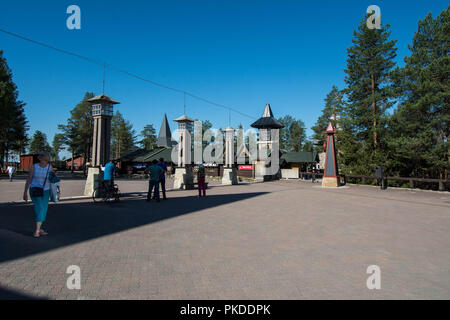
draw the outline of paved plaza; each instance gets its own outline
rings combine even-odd
[[[322,189],[319,184],[294,180],[224,186],[213,183],[206,198],[198,198],[196,190],[168,192],[169,200],[158,203],[145,203],[143,191],[147,188],[146,180],[119,181],[120,189],[128,194],[118,205],[94,204],[90,199],[68,198],[82,195],[83,180],[64,180],[62,189],[65,200],[50,206],[46,226],[50,235],[36,239],[32,237],[34,219],[32,205],[21,202],[9,204],[5,201],[20,201],[25,181],[0,181],[0,298],[86,299],[433,299],[450,299],[450,193],[389,189],[384,191],[374,187],[352,185],[337,189]],[[81,290],[68,290],[66,268],[74,264],[81,268]],[[381,290],[368,290],[366,268],[377,264],[381,270]]]

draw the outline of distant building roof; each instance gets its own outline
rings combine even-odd
[[[159,147],[161,148],[156,148],[152,150],[139,149],[120,158],[121,161],[131,162],[146,163],[152,162],[154,160],[158,160],[163,157],[166,162],[172,162],[171,156],[172,148],[170,147]]]
[[[173,121],[180,122],[194,122],[194,120],[193,120],[186,115],[183,115],[179,117],[173,120]]]
[[[266,104],[262,117],[260,118],[252,124],[251,123],[251,127],[252,127],[260,129],[272,129],[270,128],[277,129],[282,128],[285,126],[284,125],[274,118],[273,113],[271,109],[270,104]]]
[[[120,158],[121,161],[133,161],[135,158],[149,153],[151,151],[144,149],[138,149],[136,150],[131,152],[125,155]]]
[[[151,152],[146,155],[142,157],[142,162],[151,162],[154,160],[159,160],[160,158],[164,158],[164,161],[168,162],[172,162],[171,155],[172,151],[172,147],[162,147],[164,148],[159,148],[155,149]]]
[[[301,151],[297,152],[284,152],[280,158],[281,162],[286,161],[284,162],[291,163],[313,163],[318,161],[318,157],[317,152]]]
[[[98,102],[102,102],[100,101],[107,102],[113,104],[119,104],[120,102],[116,101],[118,100],[113,99],[108,96],[104,94],[103,94],[96,96],[87,100],[89,102],[94,102],[92,103]]]

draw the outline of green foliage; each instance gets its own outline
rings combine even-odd
[[[25,103],[18,100],[18,93],[17,88],[12,79],[12,72],[8,65],[6,60],[3,56],[3,51],[0,49],[0,135],[0,165],[3,165],[3,161],[8,157],[11,151],[19,153],[23,153],[28,143],[28,139],[27,134],[28,126],[24,110]]]
[[[303,146],[306,141],[306,130],[303,121],[294,119],[291,115],[287,115],[277,120],[286,127],[280,129],[279,133],[280,139],[280,149],[287,151],[301,151]]]
[[[208,130],[212,128],[213,127],[212,123],[208,120],[204,120],[203,122],[202,120],[202,129],[203,133]]]
[[[119,111],[117,111],[112,118],[111,127],[111,157],[117,159],[126,154],[133,151],[135,144],[136,137],[135,136],[135,130],[133,130],[132,125],[129,121],[124,119],[122,115]]]
[[[347,86],[343,91],[346,96],[346,102],[343,108],[340,120],[341,129],[338,134],[340,142],[338,159],[341,167],[345,173],[364,174],[374,174],[377,165],[381,164],[380,139],[385,137],[388,118],[386,111],[393,106],[395,95],[393,83],[393,69],[395,65],[394,59],[396,55],[395,40],[389,40],[390,33],[388,24],[380,29],[368,29],[366,25],[366,19],[363,19],[358,28],[354,33],[353,44],[348,50],[348,55],[345,82]]]
[[[448,157],[450,150],[450,144],[448,140],[450,135],[450,108],[449,99],[450,93],[449,76],[448,36],[450,32],[450,12],[448,8],[435,18],[429,13],[424,19],[419,21],[418,28],[409,47],[411,55],[405,58],[406,67],[396,70],[396,80],[401,101],[398,108],[391,118],[389,125],[388,158],[389,166],[394,173],[404,176],[431,176],[439,178],[444,171],[450,169]]]
[[[38,130],[36,130],[31,140],[29,148],[29,152],[35,154],[45,151],[51,153],[52,149],[48,143],[46,134]]]
[[[87,92],[81,102],[76,105],[71,111],[71,117],[67,120],[67,124],[63,125],[62,124],[58,125],[58,129],[62,132],[58,139],[63,145],[66,145],[71,152],[72,156],[80,154],[86,159],[90,159],[91,150],[92,146],[93,124],[91,105],[87,100],[94,97],[94,93]]]
[[[150,150],[156,148],[157,142],[156,130],[155,129],[152,124],[150,124],[145,126],[143,130],[141,131],[140,135],[142,138],[138,143],[141,147],[147,150]]]
[[[332,99],[338,91],[335,86],[325,100],[325,107],[314,128],[314,137],[320,144],[322,137],[321,133],[325,128],[334,106],[338,111],[339,118],[336,142],[341,172],[368,175],[373,175],[377,166],[383,163],[386,175],[444,178],[450,167],[449,159],[450,151],[450,104],[448,37],[450,30],[450,13],[448,8],[435,18],[429,13],[423,20],[419,21],[418,28],[409,47],[411,54],[404,59],[406,66],[396,69],[393,60],[396,54],[395,41],[389,39],[388,25],[379,30],[370,30],[365,26],[365,18],[354,33],[353,46],[349,47],[345,81],[347,86],[343,91],[345,100],[337,102]],[[390,115],[387,111],[396,102],[398,103],[395,111]]]
[[[313,138],[317,151],[322,151],[322,146],[324,142],[325,138],[325,134],[323,133],[326,129],[330,121],[336,129],[343,109],[343,96],[337,87],[333,85],[331,91],[327,95],[325,99],[325,105],[315,125],[311,128],[314,131]]]
[[[52,146],[51,154],[54,160],[57,161],[59,160],[59,152],[64,149],[63,145],[65,144],[65,138],[63,134],[61,133],[56,133],[53,139]]]

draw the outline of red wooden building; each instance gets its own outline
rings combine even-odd
[[[27,154],[23,155],[20,155],[20,170],[27,171],[31,168],[34,163],[38,163],[38,154]]]
[[[84,157],[80,156],[77,156],[73,158],[74,159],[70,158],[65,160],[67,169],[71,169],[72,165],[72,161],[73,161],[74,169],[75,170],[79,170],[83,168],[85,164]]]

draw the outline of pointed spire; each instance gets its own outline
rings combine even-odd
[[[325,132],[323,133],[336,133],[335,129],[332,124],[333,123],[329,122],[328,126]]]
[[[260,118],[252,124],[251,123],[251,127],[257,128],[260,129],[271,129],[269,128],[277,129],[282,128],[285,126],[284,125],[274,118],[270,105],[271,104],[266,104],[262,117]]]
[[[172,139],[170,127],[168,123],[167,117],[165,113],[164,116],[161,126],[157,142],[157,146],[160,147],[172,147]]]
[[[270,104],[266,104],[262,117],[273,117],[273,114],[271,109]]]

